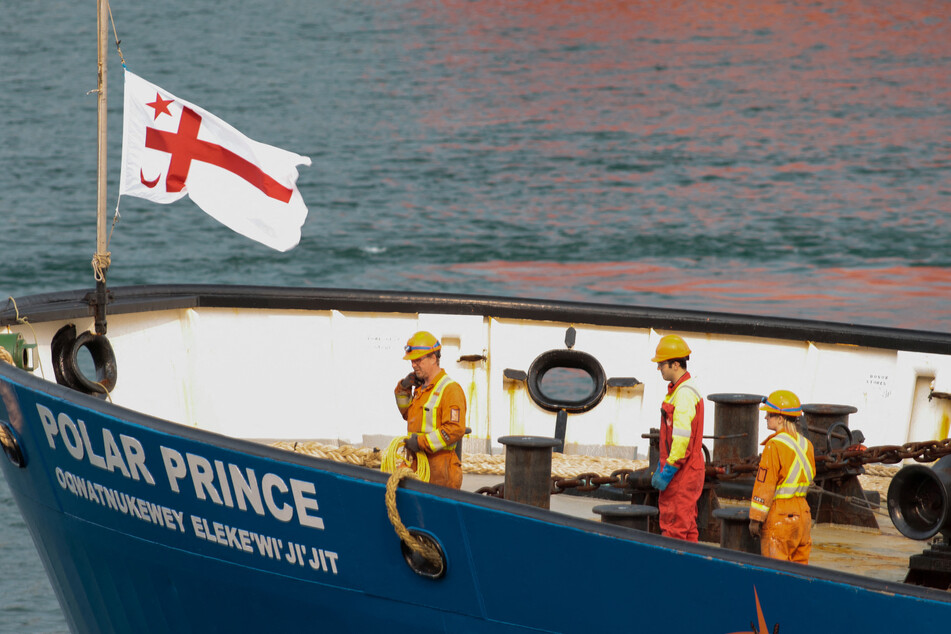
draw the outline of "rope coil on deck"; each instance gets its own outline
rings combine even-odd
[[[648,460],[632,460],[575,454],[553,453],[552,458],[551,475],[557,478],[573,478],[580,473],[603,472],[611,472],[623,469],[634,470],[648,466]],[[505,475],[505,456],[501,454],[496,455],[480,454],[465,454],[463,461],[463,471],[467,473],[489,475]]]
[[[278,448],[334,461],[372,468],[382,468],[385,455],[377,448],[360,448],[349,445],[334,446],[314,441],[277,441],[270,445]],[[561,478],[575,477],[578,473],[601,472],[610,472],[622,469],[636,470],[647,466],[648,460],[631,460],[573,454],[552,454],[552,475]],[[484,475],[504,475],[505,467],[505,456],[501,454],[496,455],[467,453],[463,455],[463,469],[465,473]],[[405,442],[405,435],[393,439],[390,444],[399,448],[400,443]],[[392,469],[381,469],[392,473]]]
[[[381,451],[376,448],[359,448],[349,445],[337,446],[329,445],[313,441],[280,441],[272,443],[273,447],[339,462],[344,462],[349,464],[371,468],[379,468],[381,464]]]

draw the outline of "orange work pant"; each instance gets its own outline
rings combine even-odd
[[[811,528],[812,520],[809,508],[804,497],[774,499],[762,528],[761,541],[761,555],[771,558],[807,564],[811,551]]]
[[[461,488],[463,477],[461,462],[454,450],[444,450],[431,454],[427,455],[430,469],[430,482],[439,485],[459,489]],[[415,456],[411,464],[414,470],[417,468]]]

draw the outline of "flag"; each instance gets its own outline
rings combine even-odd
[[[249,139],[227,123],[201,108],[181,99],[125,70],[122,158],[119,193],[143,198],[159,203],[168,204],[188,195],[201,209],[236,232],[280,251],[287,251],[298,244],[307,209],[296,185],[298,165],[311,165],[309,158]]]

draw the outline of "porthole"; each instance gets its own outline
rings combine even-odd
[[[589,354],[577,350],[565,349],[547,351],[535,359],[528,370],[527,385],[530,396],[535,403],[546,410],[553,411],[564,410],[571,413],[584,412],[593,408],[603,399],[606,387],[606,378],[603,368],[596,358]]]
[[[437,580],[445,576],[446,572],[446,557],[441,545],[435,537],[428,533],[421,530],[410,528],[409,531],[412,536],[434,549],[438,555],[438,561],[430,561],[421,554],[412,549],[409,545],[402,541],[400,543],[402,553],[407,564],[416,574],[428,579]]]

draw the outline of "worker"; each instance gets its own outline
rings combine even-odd
[[[430,467],[430,483],[461,489],[462,481],[462,469],[461,462],[455,450],[465,433],[466,425],[466,401],[464,392],[460,385],[451,379],[440,366],[441,344],[432,333],[421,331],[416,333],[406,342],[404,359],[412,363],[412,372],[398,382],[395,391],[397,406],[407,425],[409,436],[404,443],[412,456],[412,468],[416,469],[416,453],[423,452],[427,455]]]
[[[761,554],[771,558],[807,564],[811,550],[811,513],[805,497],[815,477],[815,461],[813,444],[798,431],[798,420],[802,413],[801,401],[794,393],[787,390],[777,390],[764,399],[760,409],[765,412],[767,428],[774,433],[765,440],[751,499],[749,528],[751,535],[761,537]]]
[[[668,381],[667,393],[661,406],[660,447],[659,461],[651,480],[652,486],[658,490],[659,524],[663,535],[694,542],[698,542],[697,505],[703,489],[705,470],[702,442],[704,422],[704,402],[694,381],[687,370],[687,362],[691,352],[684,339],[676,335],[665,335],[659,342],[653,359],[664,380]]]

